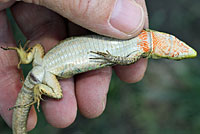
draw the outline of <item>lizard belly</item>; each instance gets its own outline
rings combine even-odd
[[[70,38],[70,39],[62,41],[59,45],[55,47],[46,54],[43,61],[46,70],[60,77],[68,78],[76,74],[84,72],[101,68],[109,65],[113,65],[111,63],[105,64],[101,64],[103,60],[99,60],[89,59],[91,58],[98,57],[98,55],[90,53],[90,51],[100,52],[104,52],[109,51],[112,55],[117,56],[121,56],[123,57],[128,55],[134,52],[139,52],[139,48],[137,46],[137,40],[124,40],[124,41],[116,39],[113,40],[112,38],[101,37],[93,35],[94,36],[80,37]]]

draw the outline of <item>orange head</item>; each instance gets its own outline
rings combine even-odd
[[[197,52],[192,48],[185,43],[181,41],[174,36],[169,34],[150,30],[151,34],[152,42],[152,48],[151,57],[154,58],[165,58],[178,60],[188,58],[193,58],[197,56]]]

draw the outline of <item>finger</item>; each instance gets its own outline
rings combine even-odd
[[[109,67],[98,70],[92,71],[91,71],[87,73],[84,73],[76,77],[76,93],[78,105],[80,112],[85,116],[89,118],[93,118],[98,116],[104,111],[106,103],[106,98],[108,90],[112,72],[112,69]]]
[[[140,59],[140,60],[133,64],[128,66],[117,66],[113,67],[115,71],[115,72],[120,79],[120,80],[130,83],[135,83],[141,80],[143,77],[146,70],[147,64],[147,59]]]
[[[140,81],[143,77],[146,70],[147,64],[147,59],[142,59],[132,65],[128,66],[118,66],[114,67],[114,69],[119,78],[124,81],[130,83],[134,83]],[[149,27],[148,24],[148,18],[147,11],[146,7],[145,0],[136,0],[137,3],[142,7],[143,7],[145,15],[144,14],[145,18],[145,21],[144,28],[148,28]]]
[[[63,39],[66,35],[65,27],[64,22],[57,14],[50,11],[43,7],[37,6],[31,4],[19,3],[12,8],[12,11],[14,15],[19,26],[23,32],[32,42],[32,44],[34,44],[33,42],[38,42],[45,45],[45,49],[48,50],[53,46],[58,43],[58,41]],[[76,112],[77,108],[74,91],[74,87],[73,86],[69,80],[63,80],[67,82],[64,85],[64,87],[62,83],[62,88],[64,96],[60,101],[52,100],[48,100],[44,102],[43,103],[42,108],[48,122],[54,126],[57,127],[65,127],[73,122],[76,116]]]
[[[32,4],[26,4],[21,2],[21,3],[16,4],[15,6],[11,8],[12,10],[12,12],[20,28],[24,34],[28,39],[32,41],[31,44],[32,46],[37,40],[37,43],[41,43],[45,42],[45,44],[44,46],[46,51],[47,51],[53,47],[58,41],[64,39],[66,35],[65,30],[65,26],[63,21],[61,17],[45,8],[40,6],[36,6]]]
[[[0,3],[0,11],[10,7],[15,1],[16,0],[1,0]]]
[[[144,29],[148,29],[149,27],[149,22],[147,9],[145,0],[135,0],[137,4],[138,4],[143,8],[144,12]]]
[[[20,81],[20,74],[17,68],[18,59],[16,57],[16,53],[13,51],[5,51],[1,49],[0,50],[0,79],[1,77],[0,84],[1,85],[0,92],[1,92],[0,97],[0,113],[1,117],[5,120],[7,124],[11,127],[12,117],[12,111],[8,111],[8,108],[13,107],[15,104],[16,99],[19,91],[22,86],[21,82]],[[12,35],[11,31],[6,15],[5,11],[1,11],[3,12],[0,12],[0,38],[0,45],[5,44],[5,45],[9,44],[9,46],[15,45],[14,44],[14,39]],[[36,114],[34,109],[32,109],[29,115],[28,126],[28,130],[34,128],[37,119]]]
[[[83,27],[95,32],[101,34],[113,37],[124,39],[130,38],[135,36],[143,29],[145,21],[146,15],[143,8],[133,0],[78,0],[57,1],[51,0],[23,0],[23,1],[42,5],[54,11],[67,18],[73,22],[82,26]]]
[[[106,98],[108,90],[111,74],[111,68],[107,69],[93,71],[76,76],[76,93],[78,104],[81,114],[89,118],[93,118],[98,116],[104,111],[106,102]],[[71,36],[78,36],[86,34],[91,34],[91,32],[73,23],[69,22],[67,24],[68,34]],[[101,81],[101,83],[98,82]]]
[[[93,118],[98,116],[104,111],[106,102],[106,98],[108,90],[111,74],[111,68],[105,68],[107,69],[93,71],[76,76],[76,93],[78,104],[81,114],[89,118]],[[74,36],[86,34],[87,32],[87,34],[91,33],[87,30],[73,23],[69,22],[67,25],[69,32],[67,33],[71,36]]]
[[[60,83],[63,90],[63,98],[58,100],[52,99],[48,99],[47,101],[43,102],[43,110],[47,119],[49,123],[55,127],[60,128],[64,128],[70,125],[74,122],[76,116],[77,110],[77,104],[75,96],[74,87],[74,82],[72,78],[69,79],[61,80],[60,79]]]

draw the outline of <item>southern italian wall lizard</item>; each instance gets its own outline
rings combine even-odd
[[[74,75],[85,72],[91,70],[95,70],[106,66],[121,65],[127,65],[135,63],[138,59],[143,58],[151,58],[156,59],[161,58],[165,58],[177,60],[196,57],[197,53],[196,51],[172,35],[164,33],[151,30],[143,30],[137,37],[127,40],[121,40],[95,35],[86,36],[78,37],[73,37],[66,39],[62,41],[52,49],[44,55],[44,51],[42,46],[38,44],[27,50],[24,50],[21,46],[17,47],[12,47],[2,48],[6,50],[16,50],[20,59],[18,67],[22,64],[28,64],[32,62],[33,68],[28,74],[25,80],[22,88],[18,95],[15,106],[10,109],[14,110],[13,112],[12,123],[13,134],[26,134],[26,127],[28,115],[31,105],[37,103],[37,108],[39,108],[40,101],[41,99],[41,95],[45,95],[57,99],[62,99],[62,90],[58,81],[56,77],[63,78],[68,78]]]

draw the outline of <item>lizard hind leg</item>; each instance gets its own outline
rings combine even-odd
[[[99,63],[100,61],[100,65],[109,64],[113,64],[114,62],[113,63],[112,59],[116,59],[116,56],[111,55],[109,51],[104,52],[96,51],[98,52],[92,51],[89,52],[97,55],[100,57],[92,57],[88,59],[93,60],[100,60]]]
[[[53,91],[54,90],[50,87],[44,84],[38,84],[36,85],[35,85],[33,90],[34,92],[34,101],[31,103],[26,106],[28,106],[32,105],[36,103],[37,103],[37,110],[40,111],[39,108],[40,104],[40,100],[44,100],[42,99],[42,95],[47,95],[48,93]]]
[[[36,103],[37,103],[37,110],[40,111],[39,108],[40,104],[40,100],[44,100],[42,99],[42,95],[44,95],[52,98],[61,99],[62,97],[62,90],[58,81],[56,78],[56,76],[50,73],[46,72],[45,78],[44,80],[45,84],[36,84],[33,88],[33,95],[34,93],[33,101],[31,103],[22,105],[17,105],[13,107],[9,108],[9,110],[11,110],[15,108],[19,108],[26,107],[30,106]]]
[[[99,59],[104,60],[103,63],[111,63],[117,65],[127,65],[132,64],[134,63],[142,57],[143,52],[140,52],[134,51],[126,56],[116,56],[112,55],[109,51],[103,52],[96,51],[98,52],[91,51],[91,53],[101,56],[99,57],[89,58],[95,60]]]
[[[42,96],[44,88],[46,88],[45,85],[41,84],[38,84],[34,86],[33,90],[34,92],[33,91],[34,96],[33,101],[31,103],[20,105],[16,105],[8,109],[8,110],[12,110],[16,108],[20,108],[27,107],[34,105],[36,102],[37,104],[37,110],[40,111],[39,109],[40,101],[41,100],[43,100],[41,96]]]
[[[36,103],[37,103],[37,108],[39,112],[40,99],[41,100],[43,100],[41,96],[44,95],[52,98],[61,99],[62,97],[62,90],[58,81],[55,75],[52,74],[48,72],[46,72],[44,80],[44,84],[39,84],[35,85],[33,90],[34,92],[34,101],[32,103],[28,104],[28,106],[32,105]]]

